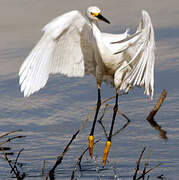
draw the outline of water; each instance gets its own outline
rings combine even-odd
[[[97,179],[99,175],[103,179],[114,179],[115,173],[122,179],[132,179],[138,157],[144,146],[148,147],[144,155],[144,160],[147,156],[147,151],[152,150],[149,162],[151,167],[161,162],[163,164],[150,173],[150,179],[155,179],[163,173],[165,179],[177,180],[179,175],[179,159],[178,155],[179,149],[179,128],[178,107],[179,87],[178,82],[179,70],[178,51],[179,47],[178,0],[173,0],[169,2],[150,1],[146,2],[139,0],[132,2],[130,0],[120,1],[113,0],[109,1],[84,1],[76,0],[75,2],[62,0],[63,1],[54,0],[53,2],[45,0],[32,1],[22,0],[1,0],[0,13],[0,35],[1,39],[0,48],[0,134],[19,129],[24,130],[15,135],[25,135],[26,138],[16,139],[6,145],[11,147],[16,154],[8,158],[14,159],[20,149],[25,148],[21,154],[19,160],[23,164],[22,169],[26,174],[26,179],[43,179],[41,174],[43,161],[46,160],[46,171],[50,170],[54,164],[57,156],[61,154],[65,146],[75,132],[80,126],[82,122],[95,106],[96,100],[96,86],[94,78],[90,76],[83,78],[68,78],[60,75],[52,76],[44,89],[29,98],[24,98],[19,91],[18,80],[17,76],[20,65],[40,37],[40,29],[53,18],[70,10],[75,9],[83,10],[90,5],[97,5],[104,10],[104,14],[112,23],[108,25],[101,23],[101,28],[108,32],[123,32],[127,26],[134,30],[140,19],[140,10],[145,9],[150,13],[155,29],[157,50],[156,54],[155,83],[155,94],[154,101],[150,101],[147,97],[143,95],[143,89],[135,89],[129,94],[119,98],[119,104],[120,110],[130,117],[131,121],[127,128],[118,135],[113,138],[111,150],[109,156],[110,162],[103,170],[101,167],[101,160],[105,141],[102,129],[98,123],[96,129],[96,138],[102,139],[95,147],[96,162],[90,159],[87,152],[82,161],[82,171],[78,171],[74,174],[76,179]],[[70,179],[73,169],[78,158],[85,149],[87,145],[87,137],[91,127],[92,119],[90,119],[64,158],[63,162],[57,169],[55,173],[56,179]],[[153,129],[145,119],[155,104],[163,89],[167,89],[168,93],[166,100],[156,116],[156,121],[167,131],[168,139],[167,141],[161,139],[158,132]],[[2,159],[0,159],[0,179],[11,179],[10,169],[7,163]],[[103,99],[114,95],[114,90],[103,84],[102,93]],[[112,110],[108,110],[104,119],[104,123],[108,130],[111,122]],[[116,122],[115,131],[125,124],[125,120],[122,118]]]

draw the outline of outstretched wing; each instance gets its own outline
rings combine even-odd
[[[123,64],[123,67],[119,70],[122,72],[123,70],[124,74],[123,79],[121,84],[120,89],[128,91],[130,86],[131,87],[136,85],[139,86],[144,86],[145,90],[144,93],[148,95],[152,98],[153,97],[154,89],[154,70],[155,54],[154,56],[155,45],[154,32],[151,20],[149,15],[146,11],[142,11],[142,19],[135,34],[132,35],[127,37],[127,38],[115,43],[119,43],[123,44],[122,49],[115,53],[124,53],[124,56],[129,57],[129,61],[128,62]],[[127,60],[124,58],[124,62],[125,61]]]
[[[44,87],[48,79],[50,73],[61,73],[68,76],[77,76],[82,77],[86,73],[95,73],[95,63],[93,59],[93,53],[91,30],[90,24],[88,22],[78,11],[71,11],[53,20],[43,28],[44,34],[40,40],[23,63],[20,69],[19,74],[20,78],[19,83],[21,86],[21,92],[24,92],[24,96],[29,96],[40,89]]]

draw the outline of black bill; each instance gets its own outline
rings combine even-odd
[[[97,18],[109,24],[110,24],[110,23],[105,17],[100,14],[97,16],[96,15]]]

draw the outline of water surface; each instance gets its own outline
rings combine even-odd
[[[101,179],[114,179],[114,170],[123,179],[132,179],[136,162],[143,147],[146,146],[147,150],[151,149],[150,166],[153,166],[160,162],[164,164],[151,172],[151,179],[156,179],[157,176],[163,174],[166,179],[177,180],[179,176],[179,159],[178,155],[179,149],[179,124],[178,107],[179,87],[178,83],[179,69],[178,51],[179,47],[179,26],[178,1],[174,0],[163,2],[153,0],[145,2],[141,0],[132,1],[128,0],[122,1],[113,0],[109,1],[102,1],[92,0],[86,1],[58,0],[51,1],[43,0],[0,0],[0,35],[1,39],[0,48],[0,134],[21,128],[24,131],[16,134],[26,135],[26,138],[14,140],[8,144],[15,153],[24,148],[19,160],[23,165],[23,171],[26,172],[27,179],[42,179],[41,173],[43,160],[46,160],[46,170],[49,170],[53,165],[57,157],[63,150],[65,145],[70,139],[82,122],[95,106],[96,100],[96,87],[95,80],[91,75],[84,78],[68,78],[61,75],[51,76],[45,88],[44,88],[29,98],[24,98],[19,89],[17,76],[20,65],[41,36],[40,32],[41,28],[53,18],[70,10],[77,9],[83,11],[90,5],[96,5],[100,7],[104,10],[104,15],[111,21],[111,25],[101,23],[101,27],[104,31],[116,33],[122,32],[128,27],[134,31],[140,19],[142,9],[146,10],[150,13],[155,30],[157,47],[156,56],[155,81],[155,93],[154,100],[150,101],[147,97],[143,95],[143,89],[135,89],[129,94],[119,98],[119,104],[120,110],[126,114],[132,120],[128,127],[113,139],[109,157],[110,163],[104,169],[99,172]],[[87,146],[87,137],[91,127],[92,119],[90,120],[72,145],[62,164],[57,169],[55,174],[57,179],[70,179],[71,174],[78,157]],[[97,157],[97,166],[94,161],[90,160],[87,153],[82,162],[82,172],[77,172],[76,179],[98,179],[96,167],[101,167],[101,161],[105,140],[103,132],[99,124],[96,126],[96,138],[102,138],[101,142],[96,145],[94,153]],[[168,139],[167,141],[161,139],[158,133],[149,124],[145,119],[148,114],[155,104],[163,89],[168,91],[167,98],[156,117],[156,121],[167,131]],[[1,158],[0,163],[0,171],[1,179],[11,179],[10,170],[7,164]],[[114,90],[103,84],[102,91],[102,95],[103,99],[114,95]],[[112,110],[108,110],[104,120],[105,125],[109,131],[112,114]],[[121,127],[126,121],[121,117],[116,123],[115,130]]]

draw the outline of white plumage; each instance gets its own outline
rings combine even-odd
[[[43,28],[43,36],[25,60],[22,65],[19,72],[20,77],[19,82],[21,86],[21,92],[24,92],[24,96],[29,96],[40,89],[44,87],[48,80],[49,74],[60,73],[71,77],[73,76],[82,77],[86,74],[93,74],[96,78],[99,87],[103,81],[108,81],[115,86],[116,90],[123,90],[127,92],[134,86],[144,86],[144,93],[148,95],[152,98],[154,90],[154,63],[155,59],[154,52],[155,46],[154,33],[150,17],[146,11],[142,11],[142,19],[135,34],[130,35],[127,30],[124,34],[115,34],[103,33],[99,30],[98,19],[101,19],[108,22],[104,17],[99,16],[100,12],[99,8],[95,7],[91,7],[87,9],[87,15],[88,19],[84,18],[79,11],[74,10],[54,19]]]

